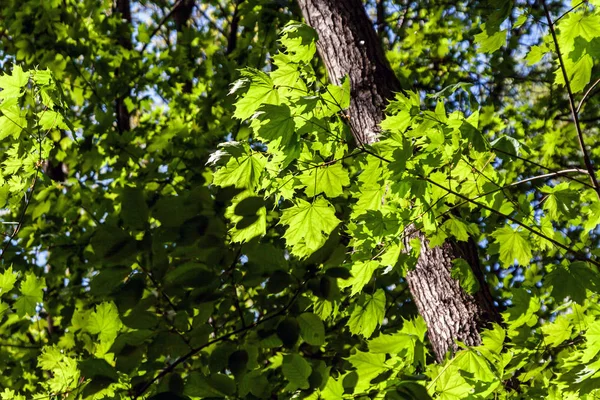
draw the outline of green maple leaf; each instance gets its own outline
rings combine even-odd
[[[22,110],[16,105],[8,107],[0,107],[1,110],[4,115],[0,116],[0,140],[5,138],[11,136],[16,139],[22,131],[27,124],[27,121],[23,114]]]
[[[595,229],[600,223],[600,201],[595,199],[590,203],[588,207],[584,208],[587,219],[584,223],[584,229],[589,232]]]
[[[572,331],[572,327],[568,318],[563,315],[559,315],[554,322],[545,324],[541,328],[544,335],[544,340],[546,345],[553,347],[558,346],[565,341],[570,338]]]
[[[288,105],[284,104],[280,105],[275,105],[267,104],[260,107],[258,111],[254,114],[251,126],[256,132],[258,137],[268,143],[278,148],[285,149],[290,148],[294,149],[298,147],[299,143],[299,139],[295,133],[295,124]]]
[[[290,22],[282,29],[281,34],[280,41],[286,48],[292,59],[297,62],[310,62],[313,58],[316,52],[316,43],[317,35],[314,29],[305,24],[294,22]]]
[[[528,323],[533,319],[537,319],[536,312],[540,309],[541,305],[540,299],[536,296],[529,293],[524,289],[513,289],[513,296],[511,300],[512,306],[508,308],[507,312],[504,313],[505,321],[509,323],[512,328],[517,328]]]
[[[564,58],[564,64],[572,91],[575,93],[582,91],[590,81],[591,77],[592,69],[594,62],[593,58],[587,54],[583,54],[580,58],[575,61],[568,58]],[[565,85],[564,75],[561,68],[558,68],[555,72],[555,84]]]
[[[509,225],[496,230],[492,235],[500,247],[500,259],[504,265],[508,266],[514,264],[515,260],[521,265],[526,265],[530,262],[532,255],[529,239],[527,234],[521,231],[513,230]]]
[[[3,91],[0,91],[0,97],[5,99],[13,97],[19,97],[22,93],[22,89],[27,85],[30,76],[29,72],[24,72],[22,68],[18,65],[15,65],[11,74],[5,74],[0,77],[0,87]]]
[[[531,47],[529,52],[526,58],[527,61],[529,66],[536,64],[547,54],[550,50],[546,44],[542,44],[540,45],[535,45]]]
[[[577,37],[581,37],[587,41],[590,41],[597,37],[600,30],[600,15],[594,14],[589,14],[578,12],[570,12],[557,24],[559,46],[562,53],[568,56],[575,47],[575,40]]]
[[[251,191],[244,191],[233,198],[231,206],[227,208],[225,215],[231,221],[234,226],[230,229],[231,241],[241,243],[247,242],[256,237],[260,237],[266,233],[266,210],[263,199],[257,196]],[[248,215],[241,214],[239,207],[249,201],[253,201],[256,203],[249,211]]]
[[[4,294],[8,292],[13,289],[17,278],[17,274],[12,271],[12,266],[4,271],[0,276],[0,295]]]
[[[343,398],[344,393],[343,376],[340,376],[337,380],[330,376],[327,381],[325,388],[320,391],[320,397],[324,400],[338,400]]]
[[[460,285],[467,293],[472,294],[476,293],[480,289],[479,283],[471,267],[466,260],[460,258],[452,260],[453,267],[451,271],[451,277],[459,281]]]
[[[593,359],[600,351],[600,320],[595,320],[589,327],[584,335],[586,339],[587,344],[580,362],[587,363]]]
[[[506,42],[507,30],[499,30],[498,25],[487,26],[487,24],[483,24],[481,27],[483,32],[475,35],[475,40],[480,46],[480,50],[485,53],[492,53],[501,48]]]
[[[241,71],[242,78],[235,83],[229,94],[236,93],[243,85],[248,87],[247,92],[239,98],[235,105],[234,117],[242,120],[246,120],[252,116],[262,104],[279,104],[279,95],[273,82],[267,74],[261,71],[253,69],[246,69]]]
[[[6,387],[2,393],[0,393],[0,399],[5,400],[26,400],[26,397],[18,394],[13,390],[7,388]]]
[[[116,337],[122,325],[117,309],[114,303],[104,302],[97,306],[95,311],[90,314],[86,327],[87,331],[93,334],[98,334],[101,342],[112,343]]]
[[[63,350],[54,345],[50,347],[45,346],[38,358],[38,366],[43,370],[52,372],[51,377],[47,382],[50,388],[56,391],[63,391],[69,388],[73,388],[77,385],[80,374],[78,369],[76,360],[64,354]]]
[[[332,84],[328,85],[325,92],[322,96],[322,98],[326,105],[329,112],[325,115],[332,115],[341,111],[348,108],[350,104],[350,82],[347,76],[343,78],[341,86],[333,85]]]
[[[267,163],[267,159],[259,152],[237,158],[231,158],[225,167],[220,169],[214,174],[213,183],[218,186],[224,187],[229,186],[234,186],[237,188],[254,189],[257,185]]]
[[[490,329],[483,330],[481,334],[482,338],[482,344],[479,348],[484,348],[494,354],[499,355],[503,348],[506,337],[506,332],[503,327],[498,324],[493,323]]]
[[[448,220],[444,222],[443,227],[448,233],[454,236],[457,240],[462,241],[466,241],[470,238],[467,229],[467,225],[462,221],[455,217],[451,216]]]
[[[18,316],[22,317],[29,314],[31,316],[35,314],[37,304],[42,302],[43,298],[43,289],[46,287],[45,278],[38,278],[32,273],[27,273],[20,286],[21,294],[15,303],[15,307],[17,311]]]
[[[310,203],[301,199],[297,200],[295,205],[283,211],[280,221],[280,225],[287,225],[288,227],[284,236],[288,245],[292,248],[291,253],[300,257],[306,257],[320,248],[325,242],[332,231],[336,228],[340,221],[335,215],[335,208],[325,199],[321,197]]]
[[[414,353],[415,344],[418,339],[415,335],[408,334],[401,332],[397,332],[390,335],[381,335],[369,341],[369,351],[373,353],[392,354],[398,354],[402,353],[403,356],[409,353]]]
[[[362,291],[363,287],[370,281],[375,270],[381,266],[379,262],[375,260],[371,260],[364,262],[360,261],[353,263],[352,267],[351,272],[352,277],[345,282],[340,283],[340,287],[352,286],[351,295],[352,296]]]
[[[378,289],[374,295],[365,295],[364,303],[361,305],[357,305],[350,317],[348,324],[350,331],[354,334],[359,334],[368,339],[373,333],[376,327],[382,323],[385,315],[386,298],[385,293],[382,289]]]
[[[386,371],[389,367],[385,364],[386,356],[385,354],[377,354],[358,351],[347,359],[355,367],[358,375],[358,381],[355,388],[355,392],[358,393],[362,392],[370,386],[370,381],[380,374]]]
[[[545,186],[540,190],[548,195],[543,204],[544,210],[548,212],[549,217],[556,220],[562,217],[573,218],[576,214],[577,205],[580,197],[578,193],[570,189],[568,182],[564,182],[552,187]]]
[[[436,382],[436,391],[439,395],[438,399],[449,400],[456,400],[468,398],[468,397],[471,392],[471,385],[467,383],[461,375],[461,370],[455,365],[451,365],[442,371]]]
[[[278,68],[270,74],[270,75],[275,85],[284,87],[285,88],[289,88],[290,94],[306,93],[307,89],[305,84],[301,77],[300,69],[299,69],[298,64],[294,63],[288,55],[280,53],[273,56],[273,62]],[[296,91],[292,90],[294,89],[299,89]]]
[[[488,382],[497,379],[493,373],[487,360],[472,349],[464,350],[456,357],[456,365],[462,370],[472,374],[472,378],[478,381]]]
[[[334,164],[323,167],[312,168],[302,174],[299,178],[302,183],[307,186],[305,190],[307,195],[308,196],[312,197],[324,192],[326,196],[332,198],[339,196],[343,194],[343,187],[350,184],[348,173],[339,162]]]
[[[552,286],[552,295],[558,302],[568,297],[579,304],[583,304],[587,297],[586,293],[588,289],[593,292],[597,292],[600,282],[598,274],[589,267],[587,263],[578,261],[572,263],[567,267],[557,266],[547,275],[546,280],[547,284]]]
[[[285,355],[283,359],[282,371],[285,378],[289,381],[286,390],[290,391],[294,391],[298,389],[309,389],[309,384],[308,379],[311,374],[312,370],[311,366],[304,358],[297,354],[293,354],[289,355]]]

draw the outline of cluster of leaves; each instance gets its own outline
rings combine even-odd
[[[600,366],[597,249],[600,200],[579,159],[578,130],[593,160],[598,160],[597,127],[560,119],[573,95],[583,92],[577,113],[596,112],[599,105],[591,99],[598,61],[596,32],[600,32],[600,14],[592,1],[569,10],[529,51],[523,63],[547,72],[556,85],[570,84],[569,97],[551,104],[554,94],[536,81],[521,84],[495,108],[496,98],[479,108],[468,85],[456,84],[436,93],[404,92],[389,103],[381,140],[372,146],[355,147],[345,114],[351,95],[350,83],[325,84],[315,62],[316,34],[300,22],[287,24],[280,31],[279,51],[267,46],[245,57],[242,50],[223,55],[214,41],[222,28],[216,23],[205,30],[178,29],[178,47],[153,41],[154,32],[140,24],[135,33],[141,47],[160,46],[154,54],[120,46],[113,32],[131,29],[93,2],[69,2],[70,14],[51,2],[28,1],[8,31],[22,36],[11,53],[19,62],[48,65],[61,85],[57,86],[48,70],[25,71],[17,64],[0,78],[0,140],[3,146],[0,197],[6,226],[0,281],[0,364],[7,373],[0,377],[1,398],[299,398],[332,400],[343,398],[427,399],[494,398],[593,398],[597,393]],[[405,277],[419,256],[419,240],[404,237],[408,226],[419,228],[433,245],[476,237],[486,269],[486,278],[503,313],[504,326],[494,325],[484,332],[481,346],[464,347],[438,365],[427,350],[426,325],[407,296]],[[391,57],[398,65],[411,55],[421,60],[458,50],[466,62],[516,49],[509,36],[540,17],[538,9],[507,3],[485,17],[478,50],[463,46],[463,36],[435,26],[442,16],[434,6],[431,22],[410,26],[407,43],[438,43]],[[243,46],[260,46],[254,33],[276,20],[268,2],[249,1],[231,7],[247,35],[239,38]],[[117,133],[113,126],[113,101],[124,96],[135,123],[130,131]],[[450,83],[423,66],[411,70],[404,64],[398,70],[407,82],[424,75],[423,85],[434,87]],[[466,262],[458,259],[451,274],[468,293],[476,292],[478,283]],[[273,68],[245,68],[223,101],[234,64],[252,65],[270,51]],[[44,160],[66,165],[71,172],[65,181],[54,182],[41,172]],[[170,107],[156,107],[157,99],[141,93],[151,85]],[[478,17],[455,15],[451,21],[474,24]],[[129,97],[117,80],[133,81]],[[230,137],[208,156],[211,144],[226,136]],[[199,80],[186,92],[190,75]],[[217,12],[211,3],[202,12]],[[192,116],[206,110],[202,121]]]

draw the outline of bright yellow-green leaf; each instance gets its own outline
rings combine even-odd
[[[20,289],[21,294],[16,301],[15,306],[18,315],[22,317],[26,315],[33,316],[35,313],[37,304],[42,302],[43,298],[43,290],[46,286],[45,278],[38,278],[32,273],[28,272],[25,276],[25,279],[21,282]]]
[[[297,62],[310,62],[313,58],[316,52],[316,40],[317,36],[315,30],[308,25],[295,22],[291,22],[283,28],[281,32],[281,42],[286,48],[292,59]]]
[[[12,266],[4,270],[4,271],[0,276],[0,296],[8,292],[13,289],[15,283],[17,278],[17,274],[12,271]]]
[[[91,313],[87,322],[87,331],[93,334],[97,334],[100,341],[111,343],[116,337],[122,325],[117,309],[114,303],[104,302],[97,306],[95,311]]]
[[[370,386],[370,381],[381,373],[386,371],[389,367],[385,364],[386,356],[385,354],[376,354],[359,351],[349,357],[348,360],[356,369],[358,376],[358,381],[354,392],[360,393]]]
[[[367,338],[371,336],[375,330],[376,327],[382,323],[385,315],[386,300],[385,293],[382,289],[378,289],[373,295],[366,295],[363,304],[357,304],[348,322],[348,326],[353,334],[359,334]]]
[[[544,335],[544,340],[546,345],[552,347],[558,346],[562,343],[570,338],[572,330],[572,327],[568,318],[563,315],[559,315],[556,320],[541,327]]]
[[[594,39],[600,31],[600,15],[580,12],[569,12],[565,17],[560,20],[557,25],[558,33],[558,40],[561,51],[564,55],[568,57],[570,53],[574,48],[576,38],[580,37],[588,41]]]
[[[30,74],[29,72],[24,72],[20,65],[15,65],[13,69],[11,74],[5,74],[0,77],[0,87],[3,91],[0,91],[0,99],[5,99],[13,97],[19,97],[22,93],[23,89],[27,84],[29,80]]]
[[[488,28],[485,23],[481,26],[482,32],[475,35],[475,41],[481,46],[480,50],[485,53],[492,53],[501,48],[506,42],[507,30],[496,30],[492,28]]]
[[[260,153],[255,153],[243,156],[238,158],[232,157],[224,168],[219,169],[214,176],[214,184],[222,187],[233,186],[237,188],[248,189],[254,190],[258,184],[261,176],[267,163],[267,159]]]
[[[325,193],[326,196],[332,198],[339,196],[343,194],[343,187],[350,184],[348,173],[342,166],[340,162],[334,164],[321,167],[311,168],[306,171],[300,176],[300,180],[306,187],[306,194],[311,197],[315,196],[321,193]]]
[[[367,261],[358,261],[353,263],[352,267],[351,272],[352,277],[345,282],[341,283],[342,287],[350,286],[352,287],[351,294],[352,296],[362,291],[363,287],[372,279],[373,272],[381,266],[379,262],[375,260],[371,260]]]
[[[263,72],[252,69],[242,71],[243,78],[235,84],[229,94],[237,92],[241,86],[247,85],[248,89],[246,93],[239,98],[235,105],[235,109],[234,116],[239,119],[244,120],[249,119],[258,109],[263,104],[279,104],[279,95],[273,82],[269,76]]]
[[[504,227],[496,230],[492,235],[500,247],[500,259],[505,266],[508,266],[514,264],[515,260],[521,265],[528,265],[532,257],[530,242],[527,234],[521,231],[515,230],[509,226]]]
[[[325,199],[320,197],[311,203],[301,199],[297,200],[295,205],[284,210],[280,220],[280,224],[288,226],[284,235],[287,243],[292,249],[292,253],[300,257],[306,257],[320,248],[325,242],[331,233],[341,221],[335,215],[335,208]]]

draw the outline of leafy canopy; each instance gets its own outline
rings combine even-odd
[[[0,259],[0,351],[2,399],[80,398],[89,399],[304,398],[309,399],[374,398],[397,399],[596,398],[600,376],[599,244],[600,202],[592,168],[600,163],[597,95],[600,30],[599,2],[533,5],[509,2],[446,2],[431,0],[409,4],[381,1],[387,17],[377,25],[391,65],[406,89],[388,103],[379,143],[357,147],[346,122],[352,91],[349,79],[328,83],[316,53],[317,36],[284,1],[199,2],[187,17],[159,1],[132,3],[133,23],[111,7],[111,1],[8,1],[2,11],[0,97],[0,215],[3,237]],[[462,345],[442,363],[434,362],[424,320],[419,316],[405,279],[419,256],[421,242],[403,237],[408,225],[422,230],[431,245],[475,239],[484,273],[504,321],[483,331],[481,346]],[[477,293],[480,282],[464,259],[456,259],[450,272],[467,293]],[[117,108],[130,123],[127,129],[116,122]]]

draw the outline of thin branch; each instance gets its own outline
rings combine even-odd
[[[575,125],[578,136],[580,147],[582,151],[585,165],[589,173],[590,179],[600,199],[600,186],[597,180],[593,166],[585,145],[584,139],[575,105],[574,97],[565,66],[552,19],[545,0],[541,0],[552,37],[564,80],[568,95],[569,104],[573,121]]]
[[[181,4],[183,0],[177,0],[173,6],[171,8],[167,14],[165,14],[158,24],[149,36],[148,40],[143,46],[139,53],[143,54],[144,53],[147,47],[151,42],[151,40],[158,32],[170,17],[177,8]]]
[[[578,259],[582,261],[586,261],[600,267],[600,262],[588,258],[581,255],[576,251],[539,231],[520,221],[493,208],[469,198],[468,197],[442,185],[426,177],[421,176],[422,179],[464,200],[487,210],[502,217],[540,237],[550,242],[556,246],[574,255]]]
[[[280,310],[268,316],[249,325],[230,332],[208,342],[198,347],[193,349],[186,354],[182,356],[159,373],[150,381],[141,387],[132,397],[133,400],[137,399],[156,382],[158,381],[171,372],[179,365],[186,361],[205,348],[217,343],[225,340],[232,336],[239,334],[254,328],[285,313],[292,306],[299,295],[305,283],[304,281],[298,288],[286,306]]]
[[[524,179],[504,186],[504,188],[509,187],[520,185],[529,182],[537,180],[556,177],[566,175],[573,173],[588,174],[586,170],[578,168],[571,168],[573,169],[568,169],[554,172],[540,175]]]
[[[588,0],[583,0],[559,16],[554,22],[554,25],[564,17],[566,16],[571,12],[582,5],[582,4],[587,3]],[[551,24],[553,23],[549,21],[550,25]]]
[[[585,93],[578,106],[577,107],[576,112],[578,115],[582,106],[586,100],[588,96],[591,92],[600,82],[600,78],[594,82],[594,83]]]
[[[524,162],[526,162],[536,166],[539,168],[557,174],[555,173],[561,172],[540,164],[533,161],[505,151],[498,148],[492,147],[493,151],[497,152],[514,157]],[[569,178],[572,180],[592,189],[596,189],[588,183],[574,178]],[[588,171],[586,169],[585,174],[588,174]]]

